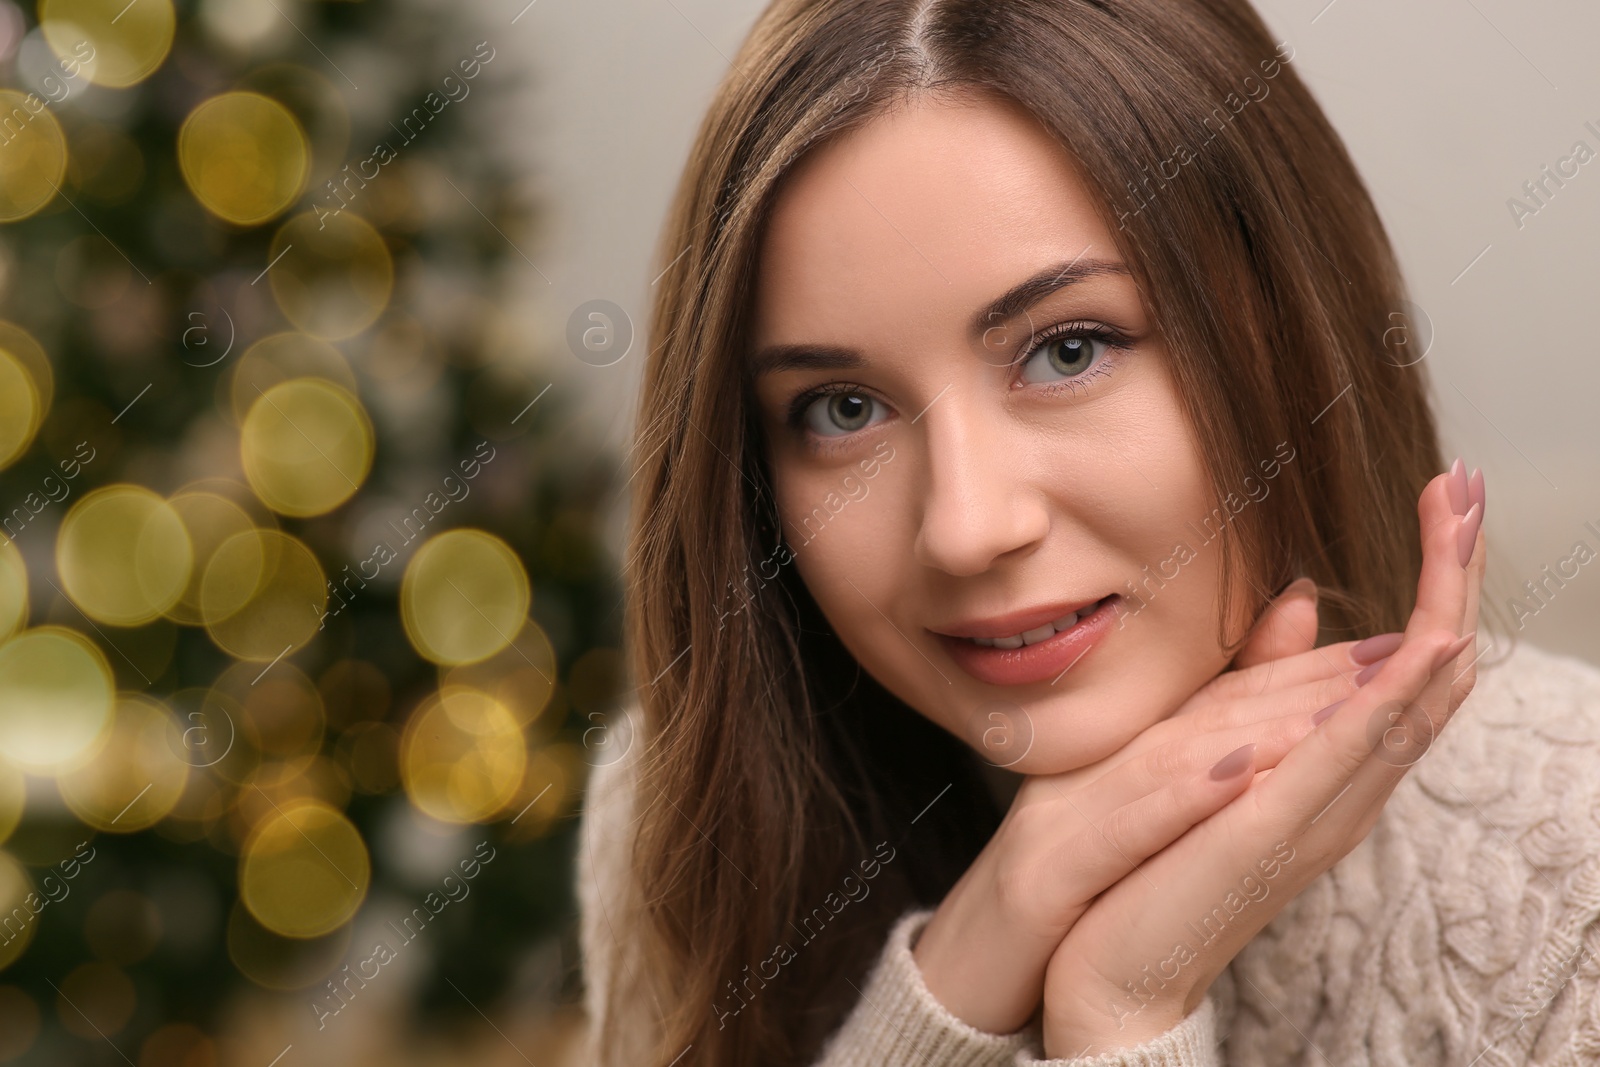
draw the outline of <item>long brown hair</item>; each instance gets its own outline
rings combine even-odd
[[[990,836],[1000,817],[969,750],[884,691],[843,650],[792,568],[771,564],[781,539],[743,360],[761,225],[785,174],[805,151],[920,93],[985,91],[1017,102],[1075,155],[1171,353],[1172,368],[1220,501],[1287,443],[1295,451],[1264,501],[1241,512],[1222,541],[1225,569],[1247,576],[1257,611],[1271,590],[1304,573],[1321,586],[1325,640],[1403,628],[1421,564],[1414,501],[1441,463],[1398,266],[1380,220],[1342,143],[1293,69],[1292,46],[1276,43],[1246,0],[775,0],[736,56],[693,145],[663,240],[636,440],[627,578],[627,649],[647,729],[636,773],[633,866],[640,911],[621,936],[632,961],[611,974],[611,998],[642,997],[650,1020],[650,1064],[803,1064],[844,1016],[894,917],[910,906],[935,904]],[[859,903],[851,903],[811,944],[796,925],[881,847],[894,853]],[[793,948],[776,978],[763,966],[779,944]],[[948,785],[933,819],[912,821]]]

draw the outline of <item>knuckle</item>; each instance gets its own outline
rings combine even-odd
[[[1034,863],[1031,859],[1012,854],[999,859],[996,864],[993,883],[996,903],[1004,914],[1025,915],[1034,909],[1036,895],[1033,888],[1036,883]]]
[[[1186,770],[1193,761],[1191,753],[1193,744],[1174,741],[1156,748],[1145,757],[1144,768],[1149,775],[1157,779],[1167,779]]]

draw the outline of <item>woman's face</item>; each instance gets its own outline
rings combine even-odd
[[[761,250],[751,360],[783,532],[805,584],[849,652],[885,687],[998,765],[1031,774],[1064,771],[1105,757],[1173,710],[1229,658],[1218,643],[1220,523],[1195,437],[1179,402],[1167,357],[1109,229],[1095,210],[1070,156],[1014,105],[970,97],[961,102],[926,101],[893,111],[802,159],[778,198]]]

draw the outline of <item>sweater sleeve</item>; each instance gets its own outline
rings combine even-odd
[[[925,986],[911,948],[934,912],[930,909],[908,911],[895,924],[850,1013],[828,1041],[814,1067],[1218,1067],[1213,1048],[1214,1013],[1211,998],[1174,1029],[1135,1048],[1093,1058],[1043,1061],[1036,1025],[1006,1036],[975,1029],[949,1013]],[[580,941],[585,962],[587,1023],[583,1063],[602,1063],[598,1042],[602,1032],[611,1037],[606,1064],[641,1063],[648,1061],[658,1015],[653,978],[632,950],[627,931],[638,919],[638,891],[628,864],[635,814],[633,791],[636,751],[594,767],[588,790],[577,859],[577,893],[580,905]],[[630,716],[626,736],[635,736],[637,721]]]
[[[1137,1046],[1087,1056],[1042,1060],[1031,1058],[1026,1051],[1018,1054],[1014,1067],[1222,1067],[1217,1049],[1216,1026],[1217,1007],[1212,997],[1208,994],[1197,1008],[1170,1030]]]
[[[1044,1060],[1035,1057],[1041,1052],[1035,1027],[1004,1036],[978,1031],[951,1014],[928,991],[910,949],[933,914],[930,909],[908,912],[894,927],[853,1011],[830,1041],[816,1067],[980,1067],[1220,1067],[1216,1049],[1216,1005],[1210,997],[1171,1030],[1137,1046],[1091,1056]]]
[[[993,1035],[973,1028],[946,1011],[925,986],[910,948],[933,914],[931,909],[910,911],[897,922],[852,1011],[828,1043],[815,1067],[1011,1067],[1017,1057],[1030,1040],[1026,1031],[1008,1035]]]

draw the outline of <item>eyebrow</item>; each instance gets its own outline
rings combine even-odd
[[[1108,275],[1131,276],[1125,263],[1111,260],[1084,259],[1080,257],[1046,267],[1020,282],[978,310],[970,319],[969,330],[973,336],[980,336],[997,324],[1013,317],[1055,292],[1091,278]],[[857,349],[840,345],[800,343],[767,345],[752,355],[750,365],[753,378],[788,370],[852,369],[864,366],[866,361]]]

